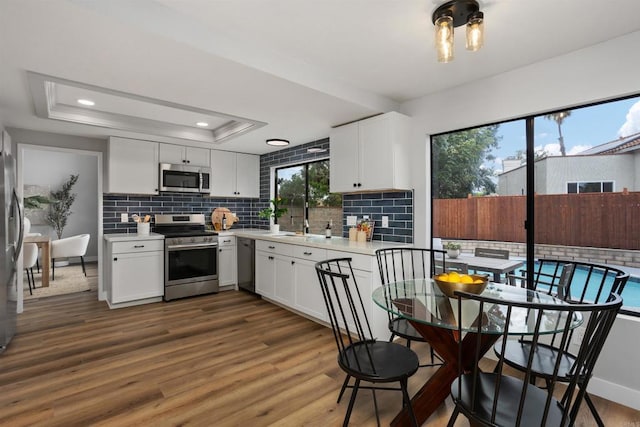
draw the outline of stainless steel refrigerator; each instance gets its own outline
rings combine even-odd
[[[16,176],[14,158],[8,153],[3,150],[0,154],[0,352],[4,351],[15,333],[16,329],[17,307],[18,287],[16,274],[17,270],[16,263],[22,247],[23,233],[23,219],[19,200],[15,188]]]

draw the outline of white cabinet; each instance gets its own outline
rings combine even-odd
[[[218,273],[219,277],[219,283],[220,287],[237,285],[237,266],[236,243],[236,236],[225,236],[223,237],[219,237],[218,241],[219,247],[219,256],[218,261],[219,269]]]
[[[273,298],[275,291],[275,255],[266,252],[256,251],[255,260],[255,289],[256,293],[265,297]]]
[[[280,255],[275,255],[275,286],[273,298],[277,301],[289,306],[294,305],[294,265],[295,263],[290,256]]]
[[[400,189],[410,189],[410,172],[407,166],[409,162],[407,149],[410,127],[410,118],[399,113],[391,112],[364,120],[335,128],[330,135],[330,192],[349,192]]]
[[[259,156],[255,155],[222,151],[215,150],[211,150],[210,162],[212,171],[211,188],[210,195],[216,197],[236,197],[259,198]]]
[[[158,152],[158,142],[138,140],[115,137],[111,137],[108,142],[107,155],[107,179],[106,192],[111,193],[146,194],[158,194],[159,161]]]
[[[123,303],[136,303],[149,302],[141,300],[152,299],[158,300],[164,295],[164,241],[160,239],[142,239],[138,238],[125,241],[107,241],[105,254],[106,282],[107,297],[109,304],[113,307]]]
[[[176,145],[173,144],[159,143],[159,159],[161,163],[180,164],[186,164],[194,166],[210,167],[210,158],[209,149]]]

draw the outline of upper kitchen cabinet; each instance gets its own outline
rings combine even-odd
[[[186,164],[195,166],[210,167],[210,160],[209,149],[183,146],[171,144],[159,143],[159,157],[161,163],[180,164]]]
[[[259,198],[259,156],[255,155],[222,151],[211,150],[211,157],[210,161],[212,170],[211,189],[210,195],[216,197],[236,197]]]
[[[410,189],[410,174],[407,148],[410,124],[410,118],[396,112],[392,112],[335,128],[330,135],[330,192],[351,192]]]
[[[108,142],[107,155],[107,187],[106,192],[111,193],[144,194],[158,194],[159,143],[150,141],[137,140],[117,137],[110,137]]]

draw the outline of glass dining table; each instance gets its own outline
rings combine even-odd
[[[378,306],[394,315],[407,318],[417,331],[423,336],[442,359],[443,363],[412,398],[412,406],[419,424],[423,424],[429,417],[444,401],[450,393],[450,387],[457,376],[459,363],[466,369],[470,368],[475,351],[479,350],[483,354],[490,350],[500,336],[504,326],[506,307],[498,304],[486,304],[482,315],[481,336],[477,336],[478,301],[460,299],[462,306],[458,307],[458,299],[445,296],[432,279],[416,279],[391,283],[375,289],[372,295],[374,301]],[[481,294],[494,299],[508,301],[534,302],[544,304],[567,304],[561,300],[550,295],[523,288],[490,282]],[[518,335],[532,334],[534,326],[526,309],[514,307],[512,311],[509,334]],[[543,313],[542,322],[544,326],[542,333],[552,334],[561,330],[566,319],[561,318],[558,311]],[[410,425],[408,413],[404,408],[392,421],[391,426]],[[458,331],[458,309],[463,313],[462,319],[470,319],[465,313],[474,314],[468,325],[462,324],[464,336],[460,337]],[[571,327],[575,328],[582,324],[582,317],[578,316],[571,320]],[[461,338],[463,347],[462,360],[458,359],[458,348]]]

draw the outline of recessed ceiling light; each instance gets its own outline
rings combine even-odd
[[[199,127],[206,127],[210,125],[206,122],[198,122],[195,124]]]
[[[92,101],[87,99],[78,99],[77,102],[82,105],[89,106],[94,106],[95,104],[96,103]]]
[[[327,149],[318,147],[312,147],[307,149],[307,153],[322,153],[327,151]]]
[[[279,138],[274,138],[276,139],[267,139],[266,142],[268,145],[275,146],[285,146],[289,145],[290,142],[287,140]]]

